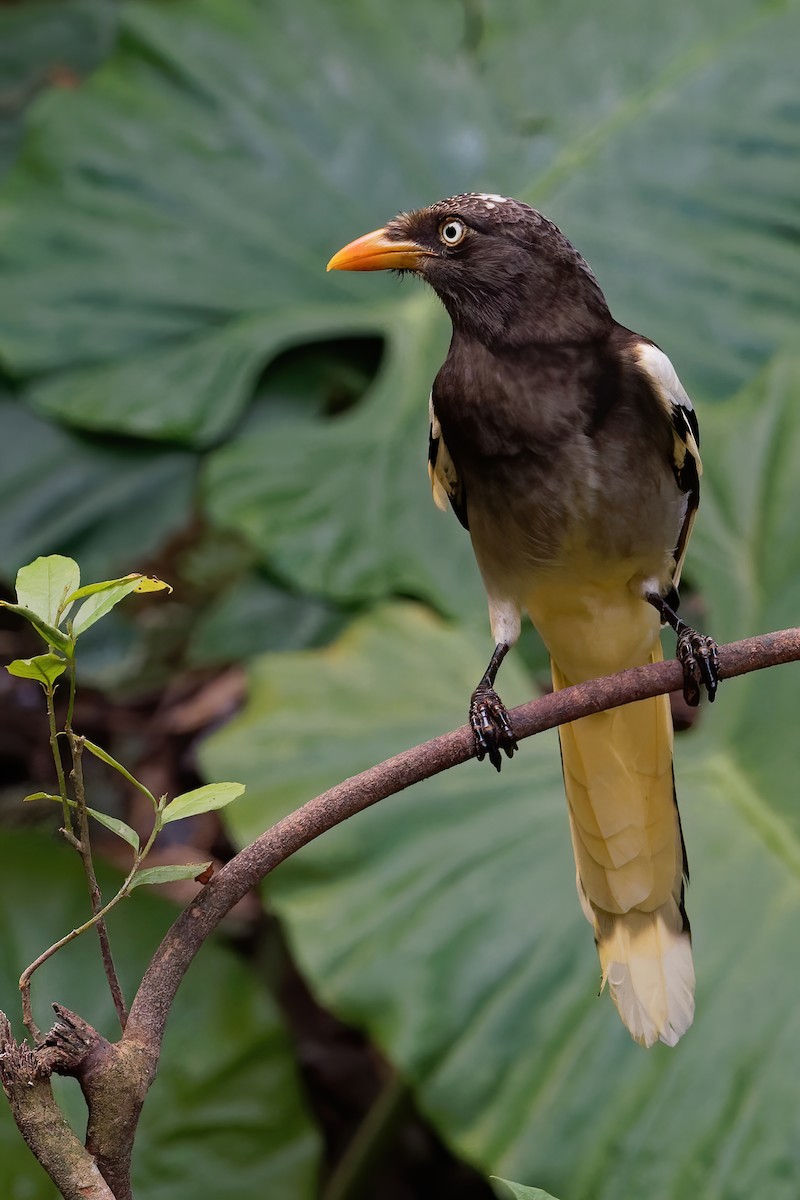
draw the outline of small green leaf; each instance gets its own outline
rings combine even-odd
[[[87,811],[95,820],[128,843],[137,851],[140,847],[140,840],[138,834],[128,825],[124,822],[87,806]],[[72,806],[76,807],[72,801]]]
[[[140,592],[167,590],[172,591],[171,586],[155,577],[146,576],[139,573],[131,573],[126,576],[84,585],[68,596],[68,603],[123,585],[127,585],[132,581],[138,581],[133,590]]]
[[[73,634],[76,638],[109,612],[123,599],[136,590],[138,579],[113,581],[96,591],[91,593],[77,611],[73,624]]]
[[[83,743],[85,748],[93,755],[113,768],[150,799],[154,806],[157,807],[155,798],[146,786],[137,779],[121,764],[102,748],[85,737]]]
[[[138,834],[124,822],[87,806],[87,812],[98,822],[124,840],[136,850],[140,849],[140,840]],[[59,796],[41,791],[26,795],[22,802],[29,802],[41,800],[49,800],[61,804],[63,799]],[[73,810],[78,807],[75,801],[68,797],[67,802]]]
[[[73,624],[73,636],[77,637],[116,606],[120,601],[133,592],[146,592],[170,589],[169,585],[158,579],[135,573],[122,578],[89,585],[79,589],[69,597],[70,601],[87,597],[77,612]]]
[[[60,630],[47,622],[26,606],[0,601],[1,606],[29,621],[46,642],[60,650],[71,659],[74,654],[74,642]]]
[[[20,605],[29,609],[44,621],[52,625],[58,625],[67,608],[69,595],[80,585],[80,569],[73,559],[58,555],[51,555],[38,558],[18,571],[16,582],[17,599]]]
[[[227,782],[206,785],[174,798],[163,811],[163,823],[176,820],[225,807],[245,792],[245,785],[237,783]]]
[[[495,1192],[501,1200],[507,1200],[509,1193],[516,1200],[556,1200],[552,1196],[541,1189],[518,1184],[492,1175],[490,1179],[493,1184],[500,1184],[504,1190],[498,1190],[495,1186]]]
[[[130,889],[145,885],[154,885],[181,880],[194,879],[210,867],[210,862],[196,864],[177,864],[148,868],[136,873],[130,885]]]
[[[32,679],[44,685],[52,684],[66,669],[68,663],[61,657],[53,652],[27,659],[17,659],[6,665],[6,670],[13,676]]]

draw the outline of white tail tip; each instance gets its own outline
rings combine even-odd
[[[650,1048],[657,1040],[673,1047],[691,1025],[694,1017],[694,993],[695,979],[690,936],[673,901],[655,912],[647,913],[634,911],[620,916],[597,912],[598,950],[603,971],[603,984],[608,983],[612,998],[624,1023],[635,1041]]]

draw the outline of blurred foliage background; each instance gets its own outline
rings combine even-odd
[[[427,391],[447,345],[447,319],[420,285],[324,273],[331,252],[400,210],[473,188],[516,195],[547,211],[589,259],[619,320],[663,345],[700,410],[706,485],[686,573],[704,624],[722,641],[796,623],[800,602],[800,269],[798,5],[790,0],[606,0],[403,0],[29,0],[0,7],[0,584],[37,553],[70,553],[88,580],[151,569],[174,584],[174,597],[110,619],[85,645],[83,727],[163,791],[200,778],[239,778],[249,790],[218,826],[195,822],[165,854],[201,844],[223,857],[314,793],[412,743],[459,724],[490,647],[480,586],[463,530],[431,506],[425,471]],[[796,670],[783,668],[731,683],[677,747],[677,783],[693,875],[689,897],[698,969],[697,1022],[678,1048],[643,1051],[629,1040],[598,985],[591,934],[577,907],[555,737],[529,742],[498,779],[475,762],[364,814],[285,863],[265,891],[230,927],[237,947],[210,946],[184,985],[145,1117],[134,1170],[139,1197],[239,1196],[489,1196],[489,1173],[545,1187],[563,1200],[795,1199],[800,1188],[800,1012],[795,1001],[800,901]],[[83,882],[43,816],[21,831],[20,796],[47,781],[36,686],[0,680],[1,1007],[15,1013],[18,971],[81,912]],[[57,957],[35,989],[42,1011],[55,998],[114,1032],[90,944]],[[139,895],[112,926],[129,995],[173,910]],[[0,1191],[13,1200],[44,1200],[53,1194],[4,1112],[0,1114]],[[504,670],[507,702],[528,698],[545,665],[532,634]],[[91,802],[131,814],[132,801],[98,771]],[[0,630],[0,649],[13,658],[26,636],[10,623]],[[354,1100],[351,1075],[368,1065],[371,1083]]]

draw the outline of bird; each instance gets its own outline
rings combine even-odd
[[[654,342],[616,322],[590,266],[555,224],[527,203],[497,194],[470,192],[398,215],[381,228],[353,240],[330,259],[328,270],[367,271],[389,269],[424,279],[443,302],[453,327],[448,353],[433,383],[429,403],[429,474],[435,504],[452,510],[469,535],[486,591],[494,652],[470,700],[469,717],[478,759],[488,757],[496,768],[518,748],[509,716],[494,686],[501,663],[520,635],[522,615],[527,612],[550,654],[554,690],[662,659],[660,629],[667,623],[675,630],[687,701],[696,706],[704,689],[713,701],[719,680],[717,645],[677,617],[680,577],[698,505],[702,470],[697,416],[669,358]],[[688,866],[674,783],[670,698],[664,695],[570,721],[558,729],[580,908],[593,929],[601,967],[601,992],[607,984],[622,1020],[636,1043],[675,1045],[693,1022],[695,981],[690,928],[684,901]]]

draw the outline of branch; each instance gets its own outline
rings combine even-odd
[[[347,780],[316,797],[272,827],[233,858],[191,902],[169,930],[153,958],[131,1007],[125,1037],[157,1054],[166,1020],[182,977],[203,942],[237,902],[277,866],[318,836],[381,800],[474,757],[473,737],[469,725],[407,750]],[[509,716],[518,740],[591,714],[680,689],[684,678],[679,662],[672,660],[638,667],[552,693],[514,709]],[[719,675],[725,679],[800,659],[800,627],[734,642],[719,649]]]
[[[49,1075],[52,1066],[42,1064],[39,1053],[22,1044],[18,1045],[13,1038],[10,1025],[4,1014],[0,1014],[0,1081],[7,1097],[16,1123],[26,1143],[58,1188],[65,1200],[115,1200],[114,1194],[103,1177],[92,1155],[86,1150],[70,1128],[52,1093]]]
[[[142,862],[149,852],[162,826],[157,818],[146,844],[135,852],[133,864],[121,886],[113,898],[97,909],[92,896],[93,915],[81,925],[74,928],[45,950],[21,973],[19,984],[24,1024],[37,1044],[42,1041],[41,1033],[33,1020],[31,998],[31,979],[35,972],[56,953],[85,932],[94,926],[99,927],[101,923],[105,929],[104,918],[119,902],[130,894],[132,882]],[[81,829],[87,817],[86,809],[83,810]],[[117,1002],[113,983],[111,987],[112,998]],[[109,958],[112,971],[116,981],[116,972]],[[89,845],[88,836],[84,844]],[[71,805],[77,803],[69,799]],[[104,956],[104,966],[108,965]],[[117,1006],[118,1017],[121,1012]],[[125,1026],[121,1021],[123,1031]],[[92,867],[92,879],[94,874]]]
[[[97,882],[93,859],[82,764],[84,740],[75,734],[73,727],[77,679],[75,662],[73,658],[69,672],[69,698],[64,728],[69,744],[72,761],[71,775],[77,809],[80,837],[80,851],[87,883],[92,911],[96,919],[96,927],[104,970],[121,1027],[124,1033],[127,1016],[126,1004],[113,959],[106,922],[100,913],[103,906],[101,891]]]
[[[87,1145],[116,1200],[130,1198],[130,1160],[139,1113],[157,1069],[164,1028],[180,982],[198,950],[231,908],[273,869],[319,835],[383,799],[475,756],[471,728],[465,726],[408,750],[349,779],[313,799],[275,825],[228,862],[178,917],[158,948],[137,992],[122,1039],[115,1046],[98,1046],[97,1052],[65,1072],[78,1076],[89,1107]],[[515,709],[510,715],[517,740],[590,714],[679,689],[682,684],[682,669],[675,660],[640,667],[553,693]],[[724,679],[800,659],[800,632],[799,628],[755,637],[719,648],[720,678]],[[55,1180],[44,1154],[52,1154],[52,1142],[40,1152],[23,1128],[23,1135]],[[108,1200],[111,1192],[83,1192],[94,1200]]]

